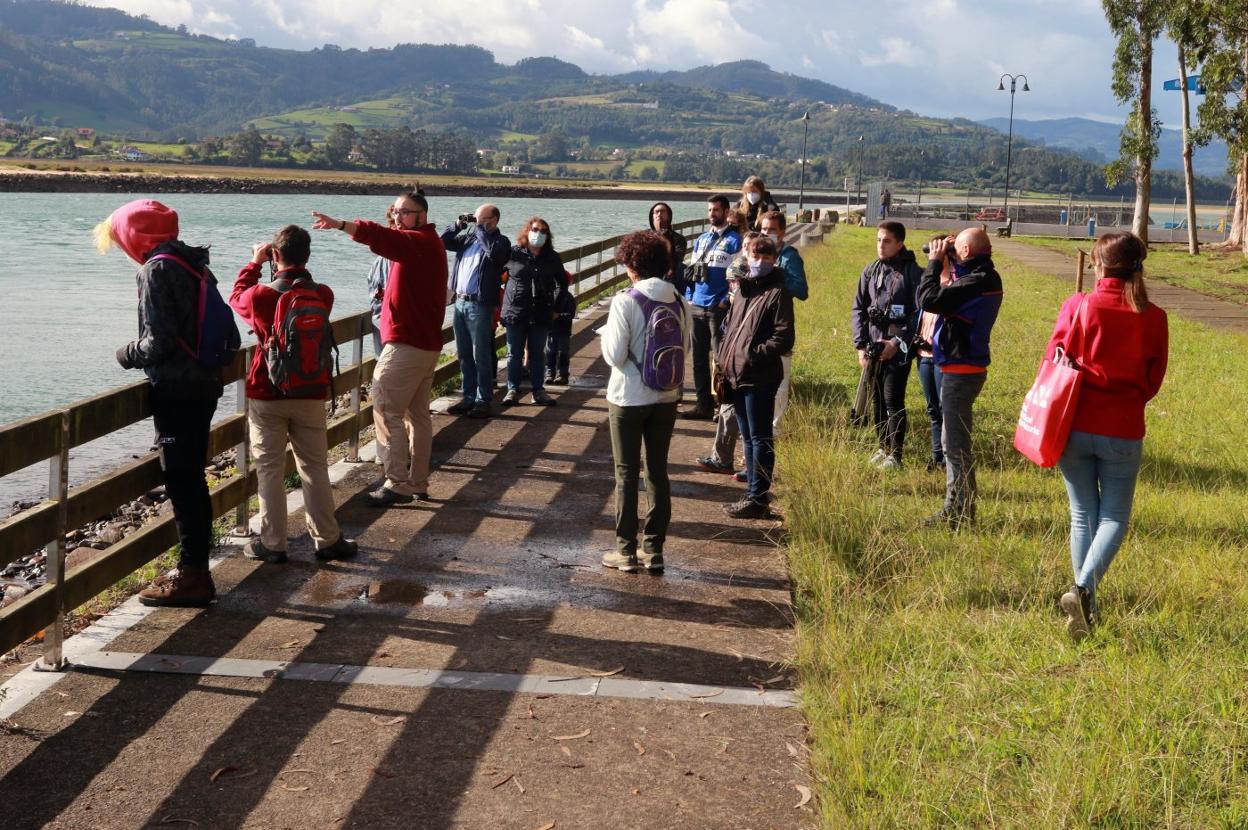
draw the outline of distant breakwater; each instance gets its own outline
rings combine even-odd
[[[0,172],[0,192],[59,193],[167,193],[392,195],[412,186],[412,180],[377,181],[367,180],[291,178],[257,178],[242,176],[173,175],[140,173],[69,172]],[[566,199],[583,199],[699,201],[712,191],[617,188],[606,186],[596,187],[514,184],[504,180],[484,178],[461,184],[424,184],[427,196],[473,196]]]

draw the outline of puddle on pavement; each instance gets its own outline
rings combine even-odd
[[[605,388],[607,384],[605,376],[600,374],[592,374],[588,373],[570,377],[568,387],[573,388],[587,388],[598,389]]]
[[[549,600],[547,593],[514,586],[500,586],[458,591],[444,590],[432,590],[427,586],[411,580],[395,579],[350,584],[344,588],[334,584],[317,584],[310,587],[310,600],[319,605],[336,606],[371,606],[410,607],[423,606],[441,608],[478,603],[497,603],[510,605],[543,604]]]

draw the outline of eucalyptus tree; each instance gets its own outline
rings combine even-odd
[[[1160,125],[1151,101],[1151,85],[1154,42],[1165,26],[1165,12],[1169,4],[1160,0],[1102,0],[1103,9],[1111,30],[1118,40],[1113,67],[1112,91],[1119,102],[1131,105],[1131,111],[1123,128],[1120,145],[1121,157],[1107,167],[1107,180],[1111,187],[1130,176],[1135,180],[1136,192],[1132,230],[1147,243],[1147,238],[1151,197],[1152,163],[1157,154]]]
[[[1172,0],[1166,11],[1166,27],[1171,39],[1176,44],[1180,84],[1184,176],[1189,253],[1195,255],[1199,253],[1199,247],[1193,166],[1193,145],[1208,143],[1193,132],[1191,122],[1191,105],[1187,82],[1188,72],[1203,61],[1211,50],[1213,29],[1211,20],[1212,6],[1207,0]]]
[[[1231,164],[1236,176],[1236,201],[1227,246],[1240,248],[1248,255],[1248,134],[1248,0],[1207,0],[1212,13],[1209,50],[1200,74],[1207,94],[1199,109],[1202,135],[1218,135],[1226,141]]]

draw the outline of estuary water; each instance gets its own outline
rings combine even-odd
[[[269,240],[277,229],[292,222],[309,228],[313,208],[336,217],[382,220],[391,199],[380,196],[201,194],[54,194],[0,193],[0,332],[7,357],[0,362],[0,424],[7,424],[143,378],[141,372],[121,370],[114,358],[115,349],[136,337],[135,265],[116,248],[103,257],[94,250],[91,228],[118,206],[134,198],[156,198],[179,212],[182,239],[192,245],[211,245],[211,266],[227,298],[236,272],[250,257],[252,244]],[[650,201],[490,198],[483,197],[431,197],[430,216],[439,228],[488,200],[499,206],[503,233],[512,238],[530,216],[539,215],[550,223],[557,249],[564,250],[646,226]],[[335,317],[368,308],[365,278],[374,255],[342,233],[314,232],[310,272],[336,292]],[[72,451],[70,463],[71,486],[88,480],[151,447],[152,429],[148,421]],[[13,501],[45,497],[47,484],[46,463],[0,479],[0,519]],[[671,202],[677,222],[704,216],[705,201]],[[234,412],[234,392],[228,389],[218,408],[218,418]]]

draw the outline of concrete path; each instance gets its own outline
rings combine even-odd
[[[344,530],[362,543],[358,560],[326,567],[314,565],[306,534],[291,542],[288,566],[257,565],[234,554],[214,570],[221,597],[209,611],[163,609],[146,616],[18,712],[9,731],[0,733],[0,808],[3,827],[181,828],[288,827],[520,828],[625,827],[788,828],[814,825],[813,804],[797,807],[809,790],[804,722],[794,706],[790,590],[776,523],[741,523],[724,518],[719,506],[740,496],[729,477],[701,474],[691,461],[710,447],[712,424],[679,421],[671,455],[675,506],[665,576],[627,575],[601,568],[597,560],[613,546],[612,464],[603,388],[608,373],[587,320],[574,337],[573,383],[550,409],[520,406],[485,422],[436,416],[434,503],[377,510],[364,505],[361,493],[379,479],[379,467],[361,464],[337,487]]]
[[[1164,274],[1146,273],[1148,291],[1151,300],[1171,314],[1175,314],[1220,330],[1248,333],[1248,307],[1163,282]],[[994,250],[1030,267],[1057,277],[1068,283],[1073,291],[1078,260],[1058,251],[1010,239],[993,239]],[[1085,290],[1090,289],[1096,279],[1090,265],[1085,274]]]

